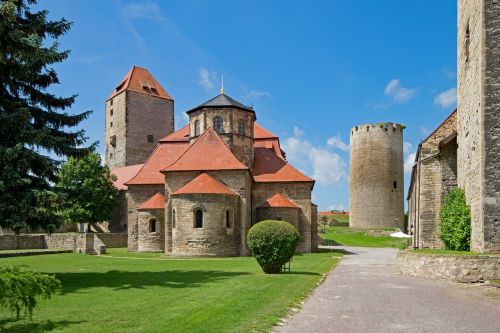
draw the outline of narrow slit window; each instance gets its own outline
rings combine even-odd
[[[231,222],[230,215],[230,211],[228,210],[226,210],[226,228],[230,228],[232,227]]]
[[[214,130],[218,133],[222,133],[223,131],[223,121],[221,117],[217,116],[216,116],[213,121]]]
[[[200,209],[199,209],[195,211],[194,216],[195,214],[194,219],[195,217],[194,226],[196,228],[203,228],[203,211]]]
[[[174,228],[175,230],[176,224],[176,213],[175,209],[173,210],[172,211],[172,228]]]
[[[149,232],[152,233],[156,233],[157,231],[157,220],[153,218],[152,217],[149,221]]]
[[[393,188],[396,189],[397,189],[397,181],[394,181],[393,184]]]
[[[194,134],[195,136],[199,136],[200,134],[200,122],[199,120],[195,120],[194,127]]]

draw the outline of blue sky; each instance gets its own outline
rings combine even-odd
[[[222,74],[227,94],[246,104],[254,106],[260,124],[279,135],[290,162],[307,174],[317,179],[312,199],[323,209],[348,209],[349,128],[361,123],[391,121],[407,125],[404,135],[406,167],[411,166],[411,159],[420,140],[427,136],[453,109],[456,103],[456,0],[382,1],[150,1],[45,0],[38,6],[48,9],[52,18],[64,17],[74,23],[73,28],[61,41],[61,48],[72,50],[69,60],[56,66],[62,84],[53,90],[63,95],[74,94],[80,95],[71,111],[95,110],[93,114],[83,125],[92,141],[102,140],[104,129],[104,101],[133,64],[146,67],[175,99],[176,129],[187,122],[183,112],[218,94]],[[405,188],[409,181],[409,173],[405,173]]]

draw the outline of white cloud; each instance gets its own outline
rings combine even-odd
[[[198,83],[204,87],[206,89],[212,89],[218,81],[218,76],[216,72],[212,70],[210,71],[204,68],[200,68],[198,72],[199,78],[199,79]]]
[[[451,106],[455,106],[457,101],[457,92],[456,88],[451,88],[437,95],[434,99],[434,103],[438,105],[442,108],[447,108]]]
[[[403,151],[405,155],[411,153],[413,150],[413,145],[411,143],[407,142],[403,142]]]
[[[160,7],[156,4],[149,2],[143,3],[131,3],[124,6],[121,9],[122,14],[128,17],[132,18],[145,19],[153,21],[166,21],[166,19],[161,13]]]
[[[286,153],[288,161],[297,166],[303,168],[312,168],[312,177],[319,183],[325,185],[329,185],[337,183],[343,179],[347,178],[346,164],[338,154],[334,153],[323,147],[315,147],[311,142],[306,139],[302,138],[304,131],[297,127],[294,127],[294,136],[286,139],[283,144],[283,147]]]
[[[408,155],[405,160],[404,165],[404,172],[407,173],[411,173],[413,166],[415,162],[416,152],[408,154]]]
[[[407,88],[403,86],[402,85],[398,79],[392,79],[387,85],[384,91],[384,95],[391,96],[394,100],[395,101],[400,104],[405,103],[411,99],[414,95],[417,89],[415,88]]]
[[[328,138],[327,141],[327,145],[333,147],[333,148],[337,148],[341,150],[346,152],[349,151],[349,144],[342,141],[340,137],[340,134],[337,134],[336,136]]]
[[[345,208],[343,204],[333,204],[329,206],[328,205],[328,210],[331,211],[345,211]]]
[[[270,93],[265,91],[251,90],[243,97],[246,99],[259,99],[262,97],[266,97],[270,98],[272,97]]]

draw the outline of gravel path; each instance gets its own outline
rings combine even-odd
[[[395,273],[396,249],[381,249],[340,247],[347,251],[340,263],[306,301],[301,310],[281,326],[276,328],[275,332],[334,332],[338,333],[385,332],[450,332],[496,333],[500,332],[500,292],[491,288],[427,280],[402,276]],[[489,292],[496,297],[486,296]]]

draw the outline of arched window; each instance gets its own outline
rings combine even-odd
[[[238,124],[238,134],[241,135],[245,135],[245,127],[244,120],[241,119]]]
[[[200,122],[199,120],[195,120],[194,127],[194,134],[195,136],[199,136],[200,134]]]
[[[230,228],[232,227],[230,214],[230,210],[226,210],[226,228]]]
[[[203,228],[203,212],[201,209],[197,209],[194,213],[194,227],[197,228]]]
[[[155,218],[151,218],[149,221],[149,232],[151,233],[155,233],[157,230],[157,220]]]
[[[176,226],[176,212],[174,208],[172,211],[172,228],[175,228]]]
[[[217,116],[213,118],[213,124],[214,130],[218,133],[222,133],[223,131],[223,121],[221,117]]]

